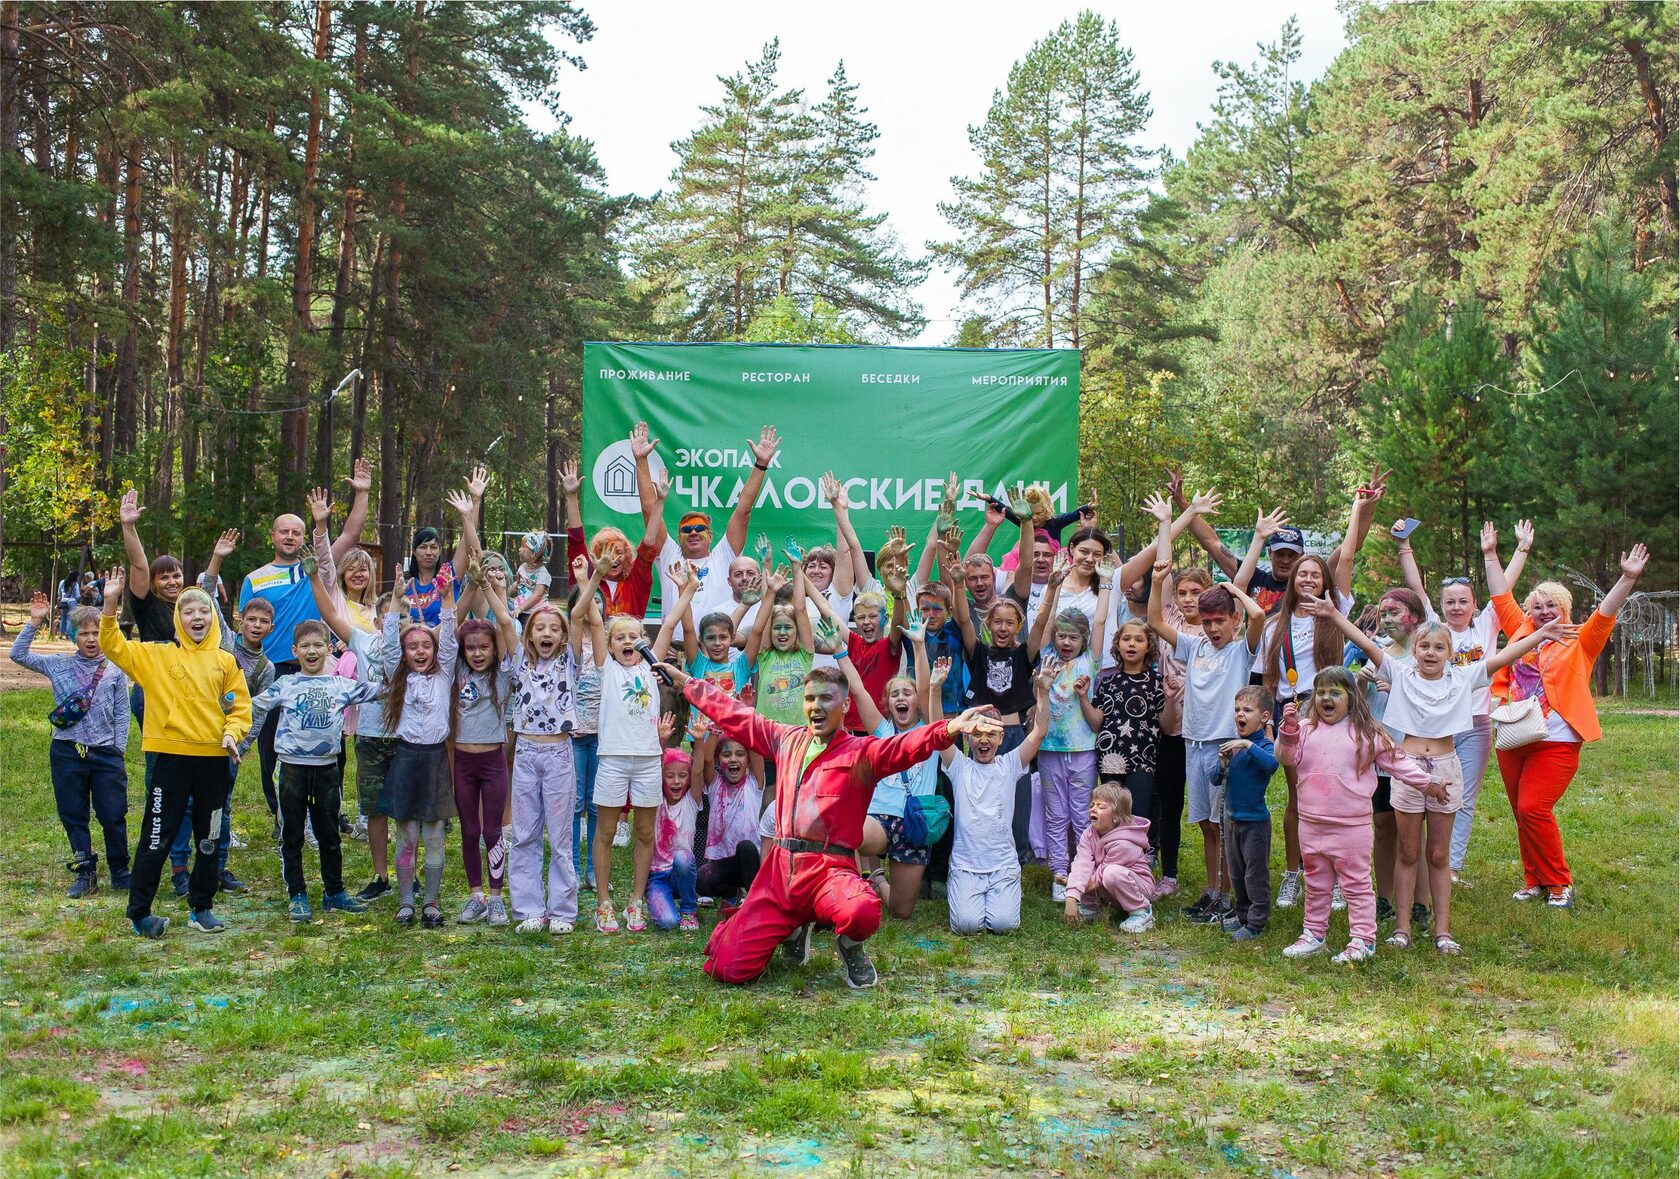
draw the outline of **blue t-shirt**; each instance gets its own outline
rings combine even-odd
[[[263,642],[264,654],[274,663],[292,662],[293,630],[297,623],[321,618],[308,577],[304,574],[300,563],[282,564],[271,562],[251,572],[242,582],[238,603],[240,611],[254,597],[263,597],[274,609],[274,626]]]
[[[746,659],[744,651],[732,647],[723,662],[714,662],[702,650],[691,660],[686,669],[691,677],[702,679],[728,695],[738,698],[753,679],[752,669]],[[694,726],[698,716],[697,710],[693,710],[687,735],[691,742],[697,738],[697,732]]]
[[[955,716],[963,711],[968,682],[968,667],[963,648],[960,630],[955,622],[947,621],[938,632],[927,634],[926,649],[930,666],[939,658],[950,659],[950,669],[942,687],[942,708],[947,716]]]
[[[1266,803],[1267,787],[1279,764],[1272,744],[1261,730],[1248,737],[1251,746],[1233,757],[1226,769],[1226,813],[1234,821],[1252,822],[1267,820],[1270,816]]]
[[[936,752],[920,763],[896,774],[879,780],[872,795],[868,810],[869,815],[903,817],[907,794],[930,795],[936,793],[939,757]],[[899,734],[891,720],[884,718],[872,735],[878,738],[888,738]],[[922,727],[922,722],[918,722],[912,729]]]

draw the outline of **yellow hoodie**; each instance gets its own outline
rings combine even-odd
[[[213,607],[206,636],[194,643],[180,617],[181,600],[201,591],[189,590],[176,601],[175,614],[176,643],[131,642],[123,636],[113,615],[101,614],[99,637],[101,650],[145,691],[145,703],[142,750],[192,756],[224,756],[222,737],[243,738],[249,730],[252,712],[248,687],[234,656],[220,647],[220,622]],[[230,707],[224,714],[224,698]]]

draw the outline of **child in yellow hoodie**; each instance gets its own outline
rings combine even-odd
[[[130,642],[117,626],[125,575],[120,567],[107,572],[99,636],[101,651],[146,692],[147,704],[143,727],[143,750],[158,755],[141,809],[141,829],[132,871],[127,913],[136,934],[157,939],[166,931],[169,921],[150,912],[171,843],[189,806],[196,853],[189,886],[190,926],[204,933],[222,932],[226,927],[211,911],[219,881],[215,836],[230,788],[228,761],[239,761],[238,744],[251,726],[251,702],[244,676],[233,656],[220,646],[220,627],[213,601],[200,589],[185,590],[175,602],[175,643]]]

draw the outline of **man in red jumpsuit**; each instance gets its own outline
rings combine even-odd
[[[779,944],[788,943],[796,961],[808,960],[811,924],[818,921],[833,924],[849,987],[873,987],[877,974],[862,943],[878,929],[882,917],[879,897],[857,874],[854,850],[861,841],[866,810],[878,780],[907,769],[954,743],[956,736],[999,726],[979,709],[887,738],[860,737],[842,730],[848,689],[842,673],[833,668],[814,668],[806,677],[804,691],[805,728],[775,723],[701,679],[692,678],[671,664],[660,666],[721,733],[776,761],[775,838],[739,910],[715,928],[708,944],[704,970],[723,983],[747,983],[761,975]]]

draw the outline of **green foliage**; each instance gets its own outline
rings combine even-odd
[[[1421,568],[1453,575],[1480,571],[1479,534],[1481,522],[1510,497],[1510,477],[1501,459],[1521,460],[1504,446],[1489,446],[1490,440],[1510,438],[1513,421],[1510,398],[1495,387],[1508,379],[1509,364],[1500,354],[1500,342],[1477,300],[1470,299],[1448,310],[1420,297],[1409,306],[1379,357],[1377,374],[1361,388],[1356,420],[1358,447],[1371,463],[1394,472],[1388,483],[1393,507],[1387,517],[1414,516],[1428,523],[1411,541]]]
[[[725,91],[721,103],[702,107],[702,126],[672,146],[681,159],[670,177],[674,188],[647,207],[631,239],[637,270],[677,333],[699,340],[742,339],[768,303],[786,299],[800,315],[815,315],[818,301],[844,316],[853,335],[899,338],[916,333],[925,321],[907,294],[925,273],[925,265],[909,261],[885,224],[886,214],[868,212],[864,187],[878,132],[841,64],[837,66],[822,102],[810,106],[801,89],[779,89],[780,44],[773,39],[744,71],[719,79]]]
[[[1087,10],[1053,30],[1012,67],[1005,90],[996,92],[984,122],[969,129],[970,143],[982,166],[977,177],[952,177],[955,199],[938,207],[957,235],[950,241],[928,243],[935,258],[958,275],[964,297],[979,297],[991,320],[994,339],[1020,345],[1082,344],[1088,283],[1125,233],[1144,191],[1148,153],[1134,143],[1150,116],[1148,93],[1141,90],[1131,51],[1120,43],[1117,24]]]
[[[1675,585],[1676,538],[1674,524],[1680,513],[1674,459],[1680,448],[1676,392],[1677,370],[1673,321],[1650,314],[1654,291],[1650,275],[1632,270],[1627,228],[1601,224],[1584,245],[1545,275],[1533,312],[1532,349],[1524,376],[1535,389],[1516,398],[1516,426],[1507,458],[1519,489],[1518,506],[1542,524],[1546,559],[1568,561],[1604,589],[1617,580],[1620,554],[1638,540],[1650,546],[1653,558],[1646,586]]]
[[[840,311],[820,298],[813,300],[809,313],[803,312],[790,296],[778,296],[757,313],[741,338],[746,343],[835,344],[857,345],[868,343],[856,331]]]

